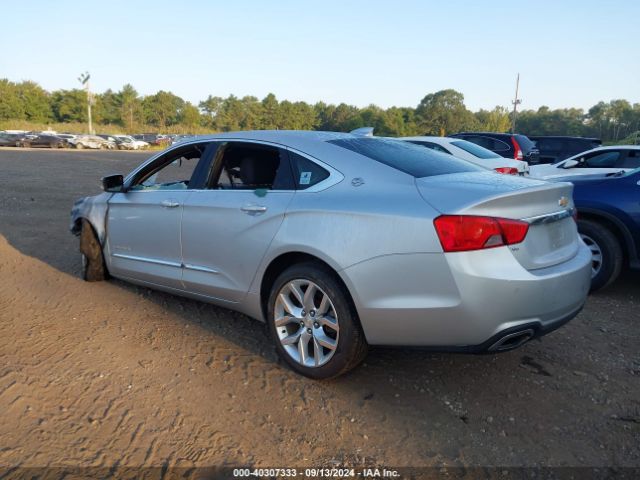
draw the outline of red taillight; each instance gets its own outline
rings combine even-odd
[[[463,215],[442,215],[434,220],[434,225],[444,251],[449,252],[455,252],[477,250],[515,244],[522,242],[528,233],[529,224],[523,221],[481,216]]]
[[[519,145],[514,136],[512,136],[511,139],[512,144],[514,148],[514,159],[519,160],[523,160],[523,153]]]
[[[498,167],[500,168],[495,168],[494,171],[503,174],[518,175],[518,169],[513,167]]]
[[[578,212],[577,208],[574,208],[572,212],[572,216],[575,222],[577,223],[578,221]]]

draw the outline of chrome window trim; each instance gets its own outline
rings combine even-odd
[[[233,141],[233,142],[254,143],[283,149],[297,154],[317,164],[329,172],[329,177],[315,185],[306,189],[302,190],[295,189],[291,190],[268,190],[271,192],[304,192],[313,193],[321,191],[331,187],[339,183],[344,179],[344,175],[336,169],[322,161],[306,153],[299,150],[280,143],[260,140],[241,138],[213,138],[211,139],[196,139],[179,143],[164,150],[158,153],[136,168],[126,176],[123,183],[128,186],[128,183],[134,178],[137,173],[162,156],[178,148],[182,148],[189,145],[201,143],[211,143],[216,142],[221,143]],[[165,189],[161,190],[145,190],[150,192],[164,191],[165,192],[195,192],[215,190],[218,191],[236,191],[229,189]],[[136,192],[146,192],[143,190],[136,190]]]

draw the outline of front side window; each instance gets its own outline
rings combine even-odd
[[[584,157],[584,161],[580,161],[577,167],[588,168],[615,168],[616,164],[620,157],[620,151],[607,151],[605,152],[600,152]]]
[[[294,189],[291,169],[286,152],[276,147],[246,142],[230,142],[223,145],[216,166],[216,171],[210,188],[225,190],[290,190]]]
[[[190,182],[197,165],[204,152],[205,145],[196,145],[187,149],[167,153],[159,165],[147,172],[143,172],[141,177],[134,181],[130,189],[134,191],[165,190],[185,190],[190,188]]]

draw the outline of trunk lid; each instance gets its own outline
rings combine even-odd
[[[472,172],[421,178],[416,179],[416,185],[424,200],[443,214],[476,215],[507,218],[527,221],[530,225],[525,241],[508,247],[522,266],[528,270],[543,268],[564,262],[574,257],[578,253],[579,241],[576,225],[570,214],[574,206],[572,197],[573,185],[565,182],[550,183],[532,179],[486,172]]]

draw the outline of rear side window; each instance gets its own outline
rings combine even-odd
[[[409,142],[414,144],[423,146],[442,153],[451,154],[447,149],[440,145],[432,142],[422,141],[412,141],[414,140],[410,141]]]
[[[527,137],[523,135],[514,135],[515,138],[519,145],[521,149],[526,150],[530,150],[534,148],[535,148],[535,144]]]
[[[456,140],[451,142],[451,144],[465,151],[478,158],[483,159],[502,158],[497,154],[492,151],[470,142],[463,140]]]
[[[640,150],[629,150],[624,158],[616,167],[624,168],[628,168],[635,169],[640,167]]]
[[[506,143],[500,140],[495,139],[490,137],[482,136],[472,136],[465,139],[469,141],[489,150],[496,152],[505,152],[510,150],[510,146]]]
[[[557,151],[561,150],[565,148],[564,141],[561,139],[547,138],[542,139],[538,139],[535,143],[539,150],[544,151]]]
[[[328,178],[330,174],[329,172],[314,162],[294,152],[288,152],[294,172],[294,177],[297,190],[303,190],[313,186]]]
[[[445,154],[404,141],[379,138],[364,137],[333,140],[327,142],[354,152],[418,178],[447,174],[478,171],[486,171],[470,163]]]

